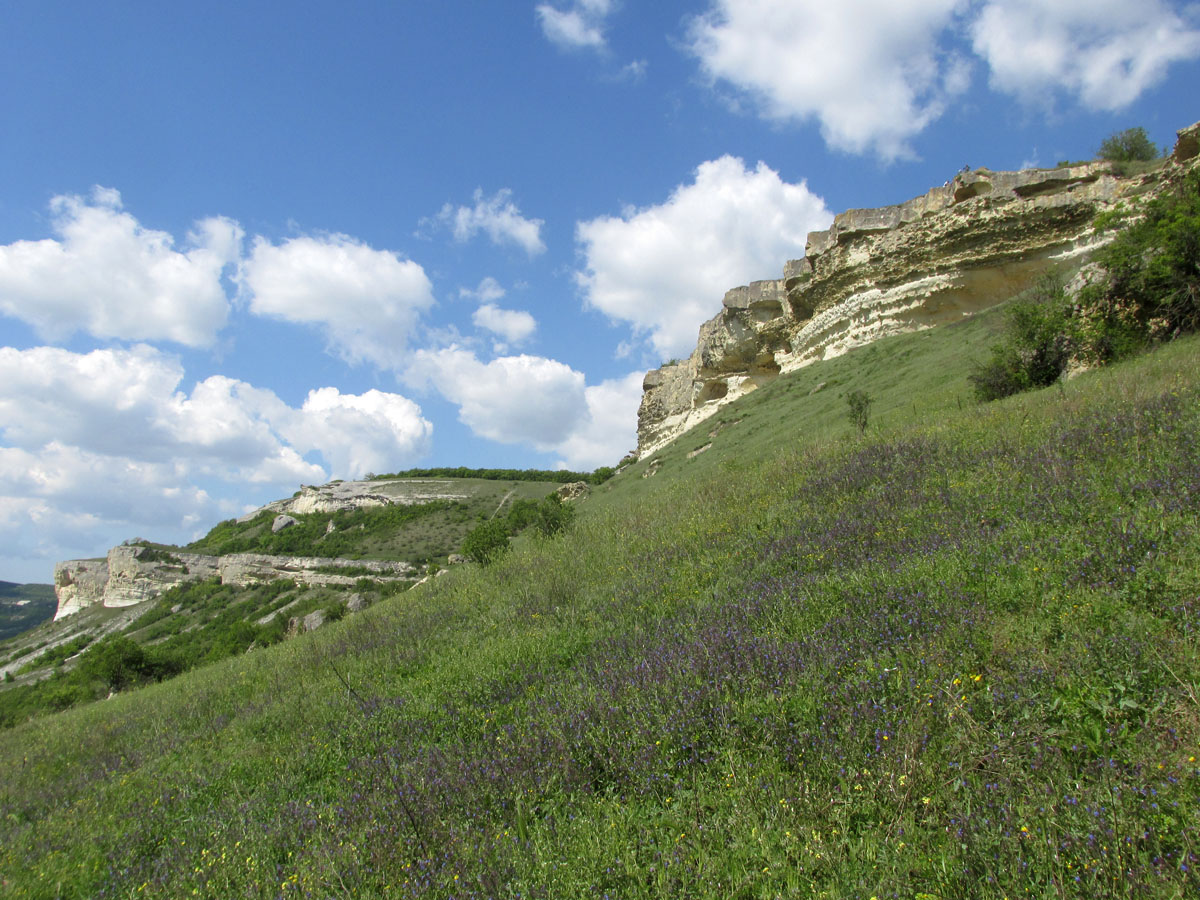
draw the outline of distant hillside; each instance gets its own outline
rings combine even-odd
[[[57,603],[52,585],[34,584],[18,584],[0,581],[0,641],[28,630],[53,617]]]
[[[267,647],[405,591],[449,566],[471,528],[492,519],[516,533],[528,524],[528,511],[562,484],[527,477],[504,480],[427,476],[309,486],[256,512],[217,524],[206,536],[183,548],[139,540],[112,549],[106,559],[69,561],[56,567],[59,619],[45,622],[56,610],[52,599],[45,613],[0,649],[0,728],[34,716],[108,696],[114,676],[124,688],[175,677],[182,672],[254,649]]]

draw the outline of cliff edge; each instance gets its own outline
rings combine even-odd
[[[646,374],[638,419],[638,456],[651,454],[731,402],[780,375],[890,335],[948,324],[991,307],[1030,287],[1046,271],[1070,262],[1082,266],[1112,235],[1094,231],[1095,216],[1118,205],[1153,196],[1197,163],[1200,152],[1200,122],[1180,131],[1174,153],[1152,172],[1121,177],[1110,162],[1013,172],[963,171],[945,184],[903,204],[875,209],[852,209],[838,215],[829,230],[809,234],[804,258],[786,262],[782,278],[755,282],[726,292],[720,312],[701,326],[696,348],[687,360],[663,366]]]

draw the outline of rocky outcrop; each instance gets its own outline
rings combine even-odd
[[[585,500],[590,496],[591,488],[587,482],[579,481],[564,484],[556,490],[556,494],[561,501],[566,502],[572,502]]]
[[[687,361],[665,365],[646,374],[638,420],[638,454],[643,459],[731,402],[783,374],[889,335],[955,322],[1028,289],[1046,270],[1068,263],[1083,264],[1112,234],[1097,234],[1091,225],[1099,212],[1152,195],[1196,163],[1200,152],[1199,123],[1181,131],[1174,153],[1156,172],[1120,178],[1108,163],[1006,172],[984,169],[962,172],[949,182],[903,204],[876,209],[854,209],[838,215],[829,230],[809,234],[804,258],[786,262],[782,279],[755,282],[726,292],[720,312],[701,327],[696,348]]]
[[[101,600],[108,580],[108,572],[107,559],[91,559],[87,560],[74,560],[57,563],[54,572],[54,586],[59,605],[55,615],[56,620],[76,612]]]
[[[418,569],[407,562],[398,561],[295,557],[254,554],[232,554],[220,557],[166,551],[143,545],[125,545],[111,549],[105,560],[76,560],[59,563],[55,569],[55,589],[59,602],[56,620],[96,604],[111,608],[131,606],[155,598],[180,582],[218,577],[223,585],[247,586],[284,578],[309,586],[329,585],[350,586],[364,577],[382,581],[411,580],[418,576]]]
[[[241,516],[237,522],[247,522],[266,511],[282,515],[288,514],[295,515],[335,512],[365,507],[379,507],[393,504],[412,505],[441,500],[464,500],[470,497],[470,492],[455,488],[454,484],[446,479],[386,479],[363,481],[337,481],[318,486],[304,485],[293,497],[273,502]]]

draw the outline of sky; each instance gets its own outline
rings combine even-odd
[[[0,11],[0,442],[0,580],[49,583],[56,560],[98,556],[128,537],[187,543],[218,522],[309,485],[422,466],[591,469],[614,464],[636,446],[636,414],[644,371],[692,351],[700,324],[717,313],[727,288],[781,275],[785,261],[802,256],[807,232],[827,227],[837,211],[903,202],[950,178],[963,166],[1014,169],[1093,157],[1104,136],[1141,125],[1160,146],[1200,117],[1200,4],[1178,0],[416,0],[320,2],[97,3],[8,0]]]

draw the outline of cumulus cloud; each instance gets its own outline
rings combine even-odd
[[[698,166],[693,183],[677,187],[665,203],[643,209],[629,209],[620,217],[601,217],[576,226],[587,267],[575,275],[588,303],[614,319],[628,323],[663,356],[687,355],[694,345],[700,324],[718,312],[724,291],[734,285],[779,275],[784,259],[802,257],[808,232],[828,227],[833,215],[805,184],[786,184],[777,173],[761,162],[750,171],[739,158],[725,156]]]
[[[70,538],[62,523],[72,522],[77,540],[122,523],[126,529],[165,528],[189,530],[242,506],[248,484],[289,490],[299,482],[322,482],[332,476],[352,478],[413,463],[429,450],[432,427],[415,403],[402,396],[374,390],[348,396],[331,387],[313,390],[300,408],[292,408],[271,391],[223,376],[206,377],[187,392],[179,389],[185,374],[178,360],[146,345],[127,349],[101,349],[83,355],[48,346],[29,349],[0,348],[0,517],[0,541],[24,528],[62,540]],[[316,453],[325,466],[311,460]]]
[[[431,444],[433,426],[423,417],[419,406],[404,396],[372,389],[360,395],[343,395],[333,386],[310,391],[302,407],[280,430],[293,446],[303,451],[314,450],[321,454],[334,472],[353,478],[361,477],[369,472],[393,471],[427,454]]]
[[[421,312],[434,304],[431,282],[420,265],[391,251],[374,249],[344,234],[296,237],[276,246],[261,236],[254,240],[252,252],[240,267],[238,279],[251,311],[258,315],[321,328],[332,350],[350,362],[366,362],[382,367],[395,367],[405,356],[407,342]]]
[[[484,364],[472,351],[452,346],[444,349],[418,351],[405,377],[413,385],[430,386],[459,407],[459,419],[477,435],[503,443],[524,443],[541,450],[551,450],[568,438],[587,416],[584,375],[557,361],[530,355],[500,357]]]
[[[614,10],[614,0],[575,0],[567,8],[560,8],[548,3],[542,3],[537,6],[535,12],[545,37],[557,46],[566,49],[588,49],[603,50],[606,46],[604,30],[607,17]]]
[[[503,189],[490,197],[485,197],[481,188],[473,194],[474,205],[454,207],[450,204],[445,204],[436,218],[436,222],[451,227],[456,240],[460,242],[469,241],[481,232],[486,233],[491,241],[496,245],[510,244],[520,247],[531,257],[544,252],[546,247],[541,238],[541,228],[544,223],[542,219],[529,219],[522,216],[518,207],[513,201],[511,189]]]
[[[604,465],[614,465],[637,445],[637,412],[641,401],[644,373],[639,370],[617,379],[607,380],[585,389],[587,416],[572,433],[555,447],[561,467],[578,471],[588,471]]]
[[[1200,57],[1200,30],[1187,22],[1161,0],[1142,0],[1136,4],[1123,0],[1057,0],[1053,4],[1034,0],[987,0],[971,27],[974,50],[990,64],[992,86],[1030,101],[1040,101],[1056,88],[1075,95],[1089,108],[1112,111],[1124,108],[1164,78],[1169,64]]]
[[[210,346],[228,318],[229,302],[221,282],[223,268],[237,260],[243,234],[237,223],[222,217],[199,220],[178,250],[170,233],[145,228],[123,208],[118,190],[96,187],[88,198],[75,195],[58,195],[50,202],[51,226],[56,238],[0,245],[0,313],[26,321],[45,339],[60,340],[81,331],[97,337],[130,340],[166,340],[189,346]]]
[[[687,43],[710,80],[724,82],[752,97],[764,115],[775,120],[817,120],[827,143],[838,149],[859,153],[873,151],[886,160],[911,154],[908,141],[943,113],[947,99],[967,87],[966,61],[940,49],[939,39],[967,4],[962,0],[845,0],[836,4],[823,0],[714,0],[710,11],[692,21]]]
[[[502,337],[510,344],[518,344],[528,339],[535,332],[537,323],[533,316],[526,311],[508,310],[499,307],[492,303],[486,303],[477,308],[471,319],[477,327],[487,330]]]

